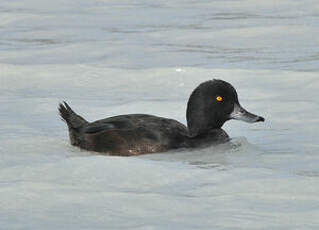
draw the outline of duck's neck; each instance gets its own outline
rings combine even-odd
[[[208,132],[201,134],[198,135],[193,137],[189,137],[188,141],[188,145],[191,147],[203,147],[208,146],[213,144],[217,144],[224,143],[228,141],[229,141],[229,137],[227,133],[222,129],[218,128],[220,129],[213,129]]]
[[[189,135],[193,137],[201,135],[209,134],[212,130],[221,129],[221,128],[224,123],[224,121],[222,122],[218,120],[213,117],[208,117],[206,116],[208,115],[203,112],[197,110],[187,109],[186,117],[187,119],[187,124]]]

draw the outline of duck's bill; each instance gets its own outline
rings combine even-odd
[[[230,117],[231,119],[240,120],[250,123],[259,122],[263,122],[265,119],[262,117],[251,113],[247,111],[238,104],[235,104],[233,112],[230,115]]]

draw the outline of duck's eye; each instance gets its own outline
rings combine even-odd
[[[220,96],[217,96],[216,99],[218,101],[222,101],[224,99]]]

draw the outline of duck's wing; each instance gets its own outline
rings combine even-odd
[[[95,133],[111,129],[113,129],[116,127],[111,123],[90,123],[92,124],[88,124],[84,129],[84,133],[89,133],[87,134]]]
[[[154,116],[141,114],[131,114],[129,115],[121,115],[107,118],[99,120],[96,121],[88,124],[84,129],[84,133],[91,134],[108,130],[116,129],[119,130],[129,130],[134,129],[144,124],[142,124],[141,120],[145,121],[151,117],[155,117]]]
[[[188,135],[187,127],[175,120],[151,115],[143,114],[129,114],[127,115],[122,115],[99,120],[91,123],[87,124],[83,130],[84,133],[89,134],[93,134],[110,130],[122,130],[124,131],[141,129],[143,130],[147,130],[151,133],[153,133],[169,138],[173,136],[184,135]]]

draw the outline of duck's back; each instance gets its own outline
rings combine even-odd
[[[151,115],[141,114],[131,114],[127,115],[121,115],[108,118],[89,123],[83,126],[80,131],[81,139],[79,146],[88,150],[107,153],[117,155],[136,155],[148,153],[152,153],[165,151],[176,148],[184,147],[188,132],[186,126],[175,120]]]

